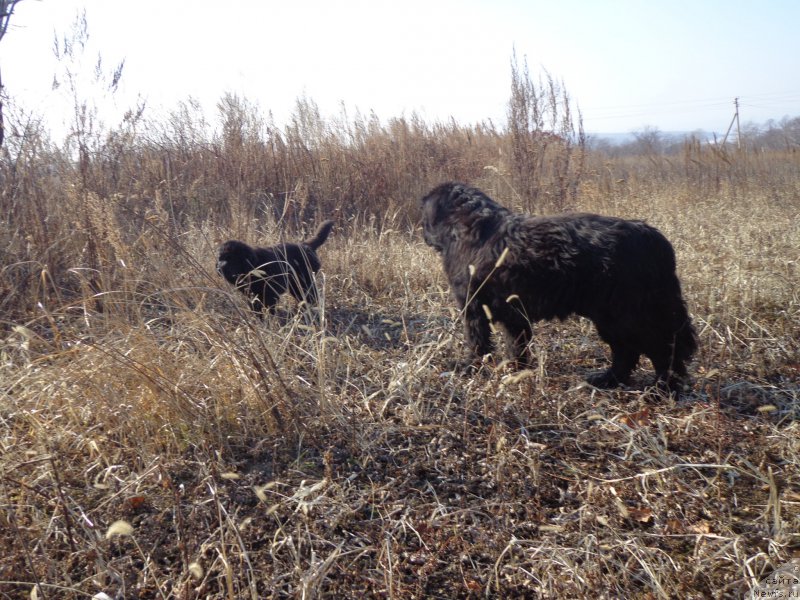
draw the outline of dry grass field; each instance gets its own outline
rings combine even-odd
[[[585,149],[579,132],[559,130],[560,137],[407,120],[325,123],[302,101],[294,125],[279,132],[240,100],[226,97],[224,127],[214,134],[185,106],[163,123],[147,123],[135,115],[111,132],[82,127],[67,148],[56,148],[33,123],[6,137],[0,188],[0,598],[210,599],[310,598],[737,598],[800,550],[800,153],[720,151],[688,143],[682,155],[611,158]],[[643,364],[629,390],[598,391],[581,384],[584,373],[606,365],[606,349],[586,320],[543,323],[535,328],[536,369],[515,374],[496,360],[473,374],[453,373],[448,367],[461,351],[461,332],[437,255],[422,243],[417,203],[425,190],[450,178],[477,185],[511,208],[541,213],[575,209],[646,219],[666,233],[676,248],[684,293],[701,339],[690,392],[678,400],[646,390],[649,364]],[[255,319],[243,298],[214,272],[215,247],[230,236],[256,244],[299,238],[330,216],[338,225],[322,249],[321,302],[315,316],[303,312],[286,296],[276,316]]]

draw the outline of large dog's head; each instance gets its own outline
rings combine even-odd
[[[217,271],[229,282],[236,285],[240,277],[249,273],[257,267],[254,250],[248,245],[242,242],[235,240],[230,240],[223,243],[219,248],[217,262]]]
[[[421,201],[423,217],[423,235],[425,242],[439,252],[444,252],[455,242],[474,244],[481,244],[497,230],[498,221],[503,219],[510,212],[492,200],[479,190],[460,183],[449,182],[439,185],[428,193]]]

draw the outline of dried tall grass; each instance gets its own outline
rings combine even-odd
[[[797,153],[721,154],[719,150],[687,144],[683,158],[587,156],[566,197],[532,199],[510,132],[488,126],[430,125],[418,119],[323,121],[309,99],[299,101],[295,123],[281,132],[243,99],[225,97],[223,130],[214,133],[187,104],[163,123],[141,123],[97,138],[77,162],[33,127],[12,132],[0,168],[0,311],[0,521],[0,590],[6,597],[75,598],[90,596],[180,598],[451,597],[735,597],[800,549],[800,445],[798,431],[800,304],[798,273],[800,183]],[[537,325],[537,370],[514,374],[489,364],[473,376],[454,374],[444,366],[460,348],[460,333],[437,258],[420,240],[416,199],[445,178],[481,185],[505,204],[545,213],[566,200],[574,208],[649,219],[674,241],[687,297],[701,337],[694,389],[686,400],[652,399],[641,388],[606,393],[579,386],[581,371],[603,363],[605,351],[585,321]],[[261,243],[296,237],[331,215],[339,224],[322,254],[321,304],[311,316],[286,301],[280,314],[260,322],[249,313],[245,300],[213,273],[215,245],[229,236]],[[555,168],[538,171],[538,190],[563,182]]]

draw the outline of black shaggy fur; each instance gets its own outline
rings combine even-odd
[[[459,308],[463,310],[466,336],[471,361],[492,351],[490,322],[504,326],[512,359],[530,365],[529,343],[532,336],[532,323],[577,314],[592,320],[601,338],[611,347],[611,368],[587,378],[593,386],[607,388],[626,384],[641,355],[647,356],[653,364],[658,384],[669,388],[687,376],[686,366],[697,346],[696,335],[681,294],[673,248],[668,240],[656,229],[643,222],[590,214],[569,214],[539,218],[510,212],[477,189],[457,183],[442,183],[422,199],[424,241],[442,254],[444,269]]]
[[[321,268],[321,262],[316,251],[326,240],[334,224],[330,219],[321,225],[314,236],[300,243],[285,243],[263,248],[250,246],[241,241],[231,240],[224,242],[218,250],[217,270],[226,280],[251,297],[252,309],[260,315],[265,307],[273,314],[280,295],[288,290],[298,301],[316,303],[318,295],[313,275]]]

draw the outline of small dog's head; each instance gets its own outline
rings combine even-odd
[[[254,253],[252,248],[245,243],[235,240],[230,240],[223,243],[219,248],[216,269],[229,283],[236,284],[240,277],[252,271],[257,266],[254,262]]]

